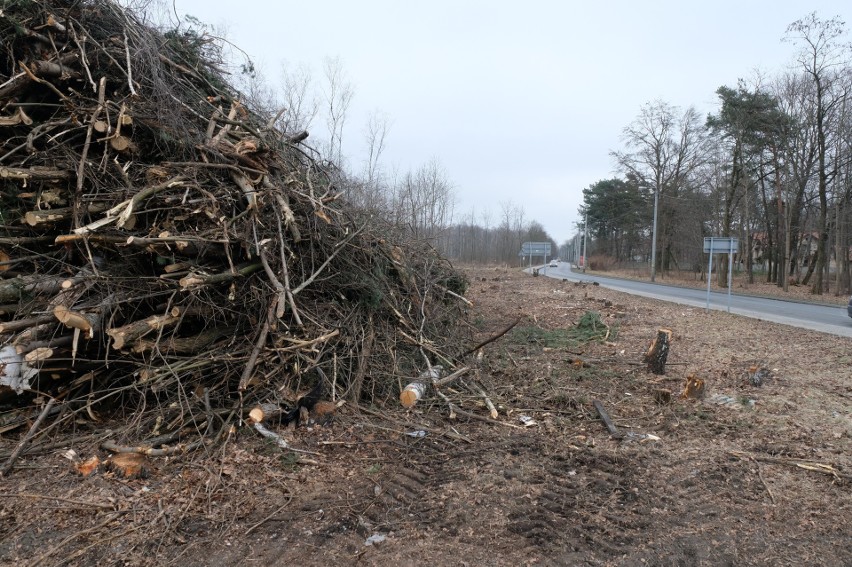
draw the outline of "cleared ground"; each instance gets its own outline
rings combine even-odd
[[[100,453],[96,440],[108,434],[109,424],[83,422],[47,452],[22,458],[0,486],[0,561],[4,564],[103,565],[272,565],[852,565],[852,343],[849,339],[624,295],[597,287],[528,276],[507,269],[470,269],[474,345],[521,319],[512,331],[484,347],[466,377],[441,390],[460,409],[481,418],[450,417],[446,402],[432,395],[406,413],[393,398],[364,409],[345,404],[329,426],[282,432],[292,445],[312,454],[283,452],[245,429],[236,432],[223,447],[179,457],[153,458],[148,478],[127,480],[107,471],[81,477],[61,452],[70,447],[85,457]],[[660,327],[670,328],[673,337],[665,376],[649,374],[640,360]],[[689,374],[706,381],[703,400],[679,398]],[[625,437],[612,437],[591,402],[600,401]],[[0,451],[10,451],[23,433],[16,431],[0,436]],[[482,392],[498,406],[498,419],[489,423]],[[753,368],[766,369],[759,387],[753,382]]]

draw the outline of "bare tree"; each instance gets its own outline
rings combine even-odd
[[[327,154],[329,159],[340,167],[343,167],[343,133],[349,107],[354,96],[354,91],[352,85],[346,77],[340,57],[324,59],[324,74],[325,78],[324,93],[326,109],[326,117],[327,132],[329,137]]]
[[[689,181],[691,175],[704,159],[705,137],[697,111],[692,106],[680,115],[678,108],[659,100],[644,105],[635,121],[624,129],[622,137],[628,151],[611,152],[621,170],[626,174],[635,177],[640,185],[652,191],[654,202],[654,233],[652,243],[652,282],[658,269],[667,269],[674,242],[672,235],[677,222],[675,206],[680,192]],[[657,256],[656,251],[658,243],[663,251],[663,255]]]
[[[499,246],[498,259],[502,262],[510,264],[516,261],[517,253],[520,249],[521,243],[520,237],[516,234],[515,227],[523,224],[524,210],[522,206],[516,204],[511,201],[504,201],[500,203],[500,224],[497,229],[498,234]]]
[[[477,257],[477,262],[486,263],[492,261],[497,257],[494,248],[497,240],[492,233],[491,223],[492,215],[490,209],[486,208],[480,212],[480,222],[483,229],[481,233]]]
[[[794,43],[800,48],[797,61],[814,86],[812,100],[816,128],[819,211],[817,226],[819,237],[815,264],[808,273],[815,273],[816,277],[811,289],[813,294],[822,294],[824,290],[824,277],[828,264],[828,186],[836,171],[829,162],[828,149],[831,143],[831,124],[836,118],[846,94],[844,90],[837,88],[838,80],[849,58],[850,45],[840,39],[845,32],[845,23],[838,17],[822,21],[814,12],[788,26],[785,39]]]
[[[436,239],[441,236],[443,230],[451,224],[455,203],[454,190],[437,158],[432,160],[415,171],[406,173],[394,188],[391,210],[395,217],[397,226],[408,231],[411,236],[417,239]]]
[[[290,132],[308,131],[319,110],[319,101],[313,92],[311,71],[304,65],[294,67],[284,62],[281,71],[282,76],[281,83],[281,94],[284,107],[280,117],[282,131]]]
[[[390,120],[387,114],[375,109],[369,116],[365,129],[364,135],[367,146],[367,160],[365,166],[365,183],[369,185],[379,183],[379,179],[380,175],[379,168],[380,159],[385,148],[386,141],[390,128]]]

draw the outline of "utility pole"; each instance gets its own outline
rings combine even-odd
[[[573,240],[573,248],[572,261],[572,265],[578,265],[578,234],[575,234]]]
[[[655,282],[656,268],[656,254],[657,232],[658,205],[659,193],[659,182],[655,188],[654,195],[653,227],[652,230],[651,273],[651,282]]]
[[[588,215],[586,212],[584,219],[584,227],[583,250],[583,273],[587,272],[586,271],[586,266],[588,262],[587,238],[588,236]]]

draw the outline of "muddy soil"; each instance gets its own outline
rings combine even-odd
[[[148,477],[127,479],[107,469],[82,477],[63,453],[72,448],[82,457],[107,456],[97,445],[118,425],[81,420],[36,454],[23,456],[0,482],[0,565],[503,565],[852,565],[852,343],[849,339],[621,294],[595,286],[527,276],[513,269],[469,269],[473,346],[518,321],[513,329],[466,360],[471,372],[440,391],[460,410],[451,418],[447,402],[432,394],[405,412],[395,399],[379,400],[371,407],[342,406],[330,425],[279,431],[299,453],[283,451],[247,429],[236,430],[224,445],[178,457],[151,457]],[[673,331],[665,375],[649,374],[641,360],[659,327]],[[690,374],[705,381],[703,399],[682,399],[681,393]],[[0,453],[10,453],[26,428],[0,433]],[[592,402],[599,401],[619,431],[609,433]],[[497,407],[497,420],[490,419],[484,395]]]

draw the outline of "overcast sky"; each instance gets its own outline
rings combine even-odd
[[[372,110],[384,112],[392,123],[382,164],[387,169],[412,170],[437,157],[457,192],[456,217],[491,210],[491,225],[497,224],[502,203],[511,201],[523,207],[526,220],[538,220],[559,244],[573,236],[584,187],[616,175],[609,152],[621,148],[621,130],[636,118],[643,104],[659,99],[684,109],[694,105],[702,115],[716,111],[716,89],[762,72],[772,77],[792,64],[795,47],[780,40],[789,24],[815,10],[821,19],[839,16],[850,25],[852,5],[849,1],[727,0],[704,2],[635,0],[586,2],[530,0],[523,1],[287,0],[263,1],[173,0],[173,11],[182,16],[189,14],[222,32],[253,59],[271,87],[280,84],[282,63],[308,66],[318,84],[322,80],[323,59],[338,57],[355,93],[344,132],[344,152],[354,169],[364,160],[364,127]],[[325,138],[323,122],[314,122],[311,139]]]

